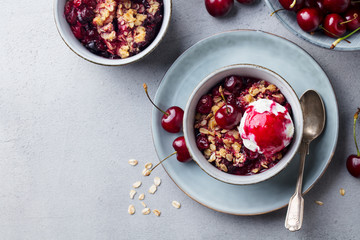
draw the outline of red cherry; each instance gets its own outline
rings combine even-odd
[[[304,0],[296,0],[296,2],[294,6],[294,7],[291,8],[292,3],[293,5],[294,0],[279,0],[279,2],[282,6],[285,9],[290,11],[294,11],[296,12],[302,8],[304,4]]]
[[[231,129],[238,125],[240,122],[242,115],[239,110],[231,105],[228,104],[223,106],[215,113],[215,120],[216,122],[221,128],[226,129]]]
[[[345,12],[348,8],[350,4],[351,1],[349,0],[323,0],[323,4],[326,10],[327,9],[329,12],[334,13],[341,13]]]
[[[236,1],[242,4],[246,4],[247,5],[252,4],[257,1],[255,0],[238,0]]]
[[[310,8],[316,8],[320,10],[324,15],[325,13],[326,15],[327,11],[324,7],[322,0],[305,0],[304,5],[305,7]]]
[[[184,113],[182,109],[179,107],[175,106],[171,107],[164,112],[163,110],[162,110],[157,106],[155,104],[151,99],[147,91],[147,86],[144,82],[143,87],[147,96],[149,100],[153,105],[155,107],[164,114],[161,119],[161,124],[164,129],[165,130],[171,133],[179,133],[182,128],[183,117]]]
[[[358,108],[356,113],[354,115],[353,120],[353,133],[354,141],[356,148],[357,151],[357,155],[352,154],[347,158],[346,165],[347,169],[351,175],[358,178],[359,176],[360,178],[360,153],[357,142],[356,135],[356,124],[358,116],[360,112],[360,108]]]
[[[322,19],[322,15],[320,11],[316,8],[304,8],[300,10],[299,10],[297,14],[297,21],[300,28],[306,32],[312,32],[316,30],[319,26],[321,23]]]
[[[210,113],[211,109],[213,105],[213,100],[211,96],[209,95],[205,95],[201,97],[198,103],[196,108],[197,112],[201,113],[202,114],[206,114]]]
[[[349,31],[353,31],[360,27],[360,8],[351,8],[353,9],[348,9],[344,15],[345,20],[349,22],[346,23],[346,26]]]
[[[344,20],[339,14],[333,13],[332,14],[328,14],[325,18],[323,22],[323,26],[326,31],[324,31],[326,35],[331,36],[329,37],[337,38],[345,34],[346,30],[346,28],[345,24],[339,24],[345,21]]]
[[[359,178],[360,176],[360,156],[354,155],[355,154],[351,155],[347,158],[346,165],[348,172],[353,176],[357,178]]]
[[[211,16],[216,17],[224,16],[229,13],[234,4],[234,0],[205,0],[205,5],[208,12]]]
[[[181,162],[187,162],[191,160],[191,157],[189,153],[188,149],[186,145],[185,139],[182,135],[174,140],[172,145],[175,150],[177,154],[177,160]]]
[[[240,77],[236,76],[230,76],[225,79],[224,86],[225,89],[231,92],[235,92],[240,90],[242,86],[242,82],[243,83]]]
[[[73,2],[75,7],[79,7],[81,5],[82,1],[83,0],[74,0]]]
[[[209,142],[206,136],[200,135],[196,138],[196,143],[199,150],[204,150],[208,148],[209,148]]]
[[[178,133],[182,129],[182,125],[184,112],[180,107],[174,106],[166,110],[166,114],[163,115],[161,119],[161,124],[163,128],[167,131],[171,133]]]

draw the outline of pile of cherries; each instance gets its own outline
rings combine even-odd
[[[353,154],[351,155],[347,158],[346,165],[347,169],[351,175],[355,177],[360,178],[360,153],[357,142],[356,137],[356,123],[358,116],[360,113],[360,109],[359,107],[357,111],[354,115],[353,126],[353,135],[356,148],[357,152],[357,154]]]
[[[179,133],[182,129],[184,112],[181,108],[177,106],[173,106],[164,111],[157,106],[151,99],[147,90],[147,86],[144,82],[143,87],[147,96],[152,105],[164,114],[161,119],[161,125],[163,129],[170,133]],[[187,162],[191,160],[191,157],[187,148],[184,136],[180,136],[174,140],[172,145],[175,150],[175,152],[170,155],[162,160],[149,171],[149,174],[161,163],[170,157],[175,154],[177,155],[177,160],[180,162]]]
[[[230,12],[234,5],[234,0],[205,0],[205,5],[208,12],[211,16],[215,17],[219,17],[227,15]],[[235,0],[238,2],[242,4],[252,4],[257,0]]]
[[[320,29],[328,36],[333,38],[337,38],[338,40],[334,42],[331,48],[333,48],[341,41],[349,37],[357,31],[360,30],[360,1],[342,0],[279,0],[279,2],[285,10],[296,12],[297,22],[301,29],[310,33]],[[343,38],[347,31],[351,32]]]

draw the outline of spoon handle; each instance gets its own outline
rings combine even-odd
[[[299,173],[297,181],[296,189],[294,194],[290,199],[289,203],[286,217],[285,222],[285,227],[291,231],[296,231],[300,229],[302,225],[303,220],[304,200],[302,196],[302,185],[304,168],[306,155],[307,155],[308,151],[309,144],[304,142],[301,144],[300,155],[300,166]]]

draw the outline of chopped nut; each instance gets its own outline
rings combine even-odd
[[[128,162],[130,165],[135,166],[139,163],[138,162],[136,159],[130,159]]]
[[[214,144],[210,144],[210,150],[215,151],[216,151],[216,146]]]
[[[271,84],[266,88],[270,91],[273,92],[274,92],[278,89],[277,88],[275,85]]]
[[[345,189],[341,188],[340,189],[340,193],[343,197],[345,194]]]
[[[159,217],[161,214],[161,212],[159,210],[155,209],[154,208],[153,212],[155,215]]]
[[[159,177],[155,177],[154,179],[154,183],[157,187],[158,186],[161,184],[161,179]]]
[[[209,121],[208,125],[209,129],[214,130],[217,125],[216,121],[214,117],[212,117]]]
[[[156,185],[152,185],[149,189],[148,192],[152,194],[154,194],[157,190],[157,189]]]
[[[134,188],[139,188],[141,186],[142,182],[140,181],[138,181],[136,182],[132,185]]]
[[[221,133],[225,133],[229,131],[227,129],[223,129],[222,131],[221,129]]]
[[[225,158],[226,156],[226,150],[223,148],[221,148],[218,152],[221,157]]]
[[[204,149],[204,153],[205,157],[209,157],[212,153],[210,149],[206,149],[205,151]]]
[[[153,165],[152,163],[146,163],[145,165],[145,169],[151,169]]]
[[[176,201],[172,201],[172,206],[178,209],[182,206],[181,205],[180,203]]]
[[[145,197],[145,193],[144,195],[143,193],[139,195],[139,200],[143,200]]]
[[[205,134],[209,134],[209,131],[208,130],[204,128],[200,128],[199,131],[200,133]]]
[[[203,119],[200,123],[200,126],[204,127],[205,125],[206,127],[207,121],[205,118],[204,121]]]
[[[234,142],[236,143],[232,144],[232,148],[237,152],[239,152],[241,148],[241,146],[238,142]]]
[[[260,172],[259,171],[260,169],[259,168],[255,168],[250,171],[254,173]]]
[[[143,202],[141,202],[142,206],[145,208],[148,206]]]
[[[315,201],[315,203],[321,206],[323,205],[323,202],[321,201]]]
[[[150,208],[144,208],[142,211],[143,216],[144,215],[146,215],[150,214],[151,210],[150,212]]]
[[[151,172],[150,170],[145,168],[142,172],[142,175],[147,176],[149,176]]]
[[[129,205],[128,209],[128,213],[131,215],[133,215],[135,212],[135,207],[133,205]]]
[[[130,192],[130,194],[129,194],[131,199],[133,199],[136,193],[136,191],[132,189]]]

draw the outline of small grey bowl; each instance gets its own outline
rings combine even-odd
[[[261,182],[271,178],[284,169],[291,162],[299,147],[302,139],[303,129],[303,116],[299,100],[296,94],[289,84],[278,74],[264,67],[251,64],[239,64],[235,65],[230,65],[215,71],[200,82],[190,96],[186,105],[184,112],[183,128],[185,140],[190,154],[195,162],[208,174],[216,179],[230,184],[243,185],[253,184]],[[290,104],[292,108],[292,119],[294,123],[295,133],[291,144],[287,152],[277,164],[271,168],[263,172],[254,175],[244,176],[235,175],[226,173],[218,169],[208,162],[201,151],[197,148],[195,136],[194,125],[196,110],[196,106],[201,96],[208,93],[214,86],[222,81],[226,76],[235,75],[251,77],[262,79],[277,86]]]
[[[163,0],[164,9],[162,25],[157,35],[150,45],[143,50],[139,53],[133,56],[123,59],[110,59],[102,57],[92,53],[81,44],[76,38],[73,34],[68,23],[65,18],[64,13],[64,7],[67,0],[54,0],[54,8],[53,6],[54,13],[55,23],[59,33],[61,37],[67,46],[75,53],[86,60],[97,64],[111,66],[117,66],[129,64],[137,61],[145,57],[157,47],[164,37],[170,23],[172,8],[172,0]]]

